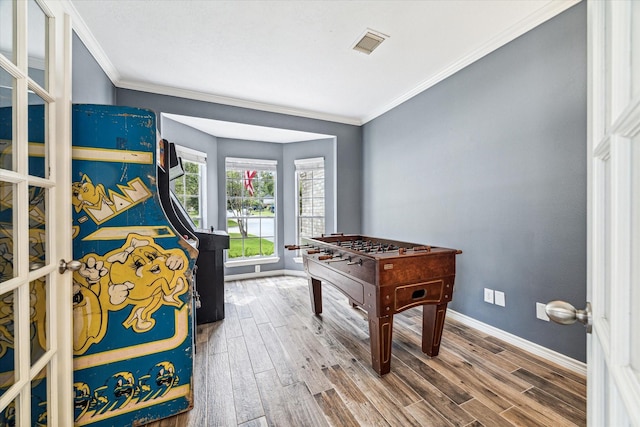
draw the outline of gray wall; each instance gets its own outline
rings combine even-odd
[[[339,184],[337,190],[337,230],[346,233],[359,233],[361,228],[362,194],[362,127],[356,126],[242,108],[132,90],[117,88],[116,93],[117,105],[147,108],[160,112],[169,113],[263,126],[295,130],[332,135],[336,137],[337,180]],[[245,157],[254,157],[246,154]]]
[[[165,118],[162,122],[161,134],[163,138],[182,146],[206,153],[207,157],[207,176],[206,180],[207,198],[207,215],[206,224],[207,228],[212,226],[216,229],[225,229],[223,220],[221,224],[218,220],[218,179],[217,146],[218,148],[217,138],[188,126]],[[224,177],[224,165],[222,171]]]
[[[576,325],[564,327],[536,319],[535,304],[561,298],[583,307],[586,300],[586,69],[586,3],[582,2],[426,91],[364,126],[363,137],[364,172],[363,231],[367,234],[460,249],[465,252],[457,258],[457,274],[452,309],[476,319],[579,360],[585,361],[586,336],[583,328]],[[506,292],[506,308],[482,302],[484,287]]]
[[[101,104],[114,105],[116,92],[115,87],[94,58],[74,31],[72,42],[72,103],[78,103]]]

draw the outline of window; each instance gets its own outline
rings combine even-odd
[[[277,162],[269,160],[226,158],[226,188],[227,228],[230,238],[230,247],[228,251],[228,258],[237,260],[248,259],[253,260],[275,256],[274,248],[276,231],[276,174]]]
[[[312,158],[306,159],[295,160],[297,188],[298,205],[297,214],[297,233],[299,245],[303,237],[314,237],[321,236],[325,231],[325,189],[324,158]]]
[[[178,157],[182,159],[182,166],[185,173],[171,182],[171,187],[179,201],[180,201],[188,214],[198,228],[203,229],[207,228],[206,213],[206,154],[201,152],[176,145],[176,152]]]

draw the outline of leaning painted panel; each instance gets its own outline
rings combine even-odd
[[[192,400],[193,334],[192,325],[192,273],[197,252],[177,234],[165,216],[157,194],[156,177],[156,154],[157,138],[155,113],[135,108],[88,105],[76,105],[73,109],[73,205],[74,259],[82,261],[82,267],[74,273],[74,361],[75,417],[76,425],[121,426],[139,425],[190,409]]]

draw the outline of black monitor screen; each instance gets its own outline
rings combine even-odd
[[[182,159],[177,156],[175,145],[174,143],[169,143],[169,179],[172,180],[184,175],[184,169],[182,163]]]

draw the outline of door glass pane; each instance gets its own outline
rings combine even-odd
[[[47,396],[47,367],[45,366],[33,379],[31,383],[31,426],[43,427],[47,426],[48,399]]]
[[[14,290],[0,295],[0,397],[9,387],[15,383],[15,365],[14,342]],[[8,425],[1,422],[0,425]],[[0,416],[0,421],[3,419]]]
[[[632,141],[632,184],[631,201],[632,199],[631,216],[632,220],[631,227],[631,260],[638,260],[640,256],[640,136],[636,136]],[[640,325],[640,282],[640,263],[636,262],[631,262],[631,320],[630,337],[631,363],[632,368],[640,377],[640,331],[636,325]]]
[[[14,47],[13,25],[14,11],[14,7],[13,0],[0,0],[0,53],[13,62],[15,62]]]
[[[640,92],[640,4],[637,2],[631,2],[630,6],[632,10],[631,13],[631,35],[633,52],[631,56],[632,60],[631,69],[631,77],[632,79],[631,84],[633,97],[637,96]]]
[[[29,261],[31,270],[35,270],[45,265],[47,259],[46,255],[47,243],[46,215],[47,215],[46,207],[47,198],[46,189],[34,186],[29,186],[29,241],[30,246]]]
[[[18,412],[16,411],[17,405],[15,400],[10,402],[8,406],[0,413],[0,426],[19,426]]]
[[[0,283],[15,277],[13,266],[13,262],[14,220],[13,214],[14,194],[14,185],[10,183],[0,181]]]
[[[30,282],[30,315],[31,327],[30,331],[31,339],[31,364],[35,363],[46,351],[48,347],[46,330],[47,331],[46,301],[47,293],[47,276]]]
[[[36,177],[47,178],[48,173],[47,169],[46,146],[46,126],[47,122],[46,117],[46,108],[45,101],[40,97],[33,93],[29,93],[28,123],[29,159],[29,174]]]
[[[7,72],[0,67],[0,168],[10,170],[14,170],[12,151],[12,142],[14,137],[13,132],[13,93],[15,85],[15,79]]]
[[[28,73],[30,77],[42,87],[48,89],[45,83],[47,70],[46,63],[47,29],[47,17],[35,0],[29,0],[28,11],[28,63],[29,69]]]

